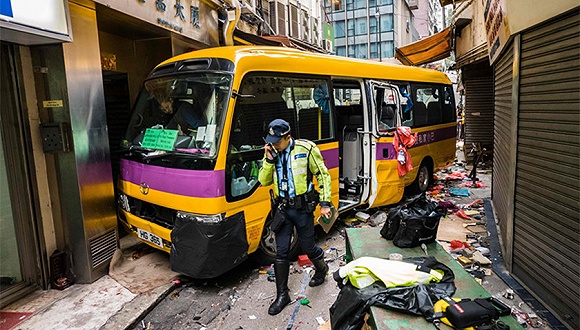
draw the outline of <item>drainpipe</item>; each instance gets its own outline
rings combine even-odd
[[[233,35],[238,21],[239,21],[241,13],[241,8],[240,3],[236,0],[226,0],[225,2],[228,6],[224,9],[226,18],[223,25],[223,39],[226,46],[233,46],[234,42]]]

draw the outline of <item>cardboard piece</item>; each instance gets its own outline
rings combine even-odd
[[[335,207],[331,204],[331,218],[329,219],[319,216],[317,219],[317,223],[322,227],[326,234],[327,233],[328,233],[336,220],[338,217],[338,212]]]

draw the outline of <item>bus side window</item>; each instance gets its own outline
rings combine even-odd
[[[431,97],[429,102],[427,106],[427,119],[428,117],[427,125],[433,125],[440,124],[442,121],[442,110],[441,99],[438,87],[432,87],[431,90]]]
[[[454,101],[454,94],[452,86],[444,86],[443,99],[443,113],[442,115],[443,123],[455,122],[456,118],[456,113],[454,107],[455,102]]]

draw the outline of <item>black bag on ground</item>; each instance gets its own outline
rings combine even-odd
[[[407,202],[390,210],[387,217],[387,220],[381,231],[381,235],[387,239],[392,239],[395,246],[403,248],[407,248],[419,246],[424,243],[427,244],[435,241],[440,219],[446,212],[445,208],[438,206],[436,202],[428,201],[424,193]]]
[[[474,300],[466,299],[453,303],[446,308],[445,316],[452,325],[457,328],[464,328],[488,324],[502,316],[511,314],[510,308],[501,302],[493,298],[479,298]]]
[[[392,240],[395,236],[398,229],[401,218],[401,210],[405,205],[400,205],[390,209],[387,215],[387,219],[380,232],[381,236],[388,240]]]

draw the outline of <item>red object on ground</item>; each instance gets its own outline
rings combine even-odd
[[[483,205],[483,201],[482,199],[478,199],[474,201],[468,204],[467,203],[467,207],[479,207],[482,203]]]
[[[461,249],[469,246],[464,242],[457,240],[452,240],[450,243],[450,248],[453,249]]]
[[[466,176],[466,174],[461,172],[456,172],[446,175],[445,179],[448,181],[453,180],[463,180]]]
[[[465,182],[459,185],[465,187],[480,188],[487,187],[487,183],[486,185],[485,183],[480,181],[475,181],[477,182]]]
[[[25,319],[34,314],[35,313],[25,312],[0,312],[0,329],[3,330],[7,330],[11,329],[17,325],[25,320]]]
[[[466,214],[464,210],[460,210],[456,212],[457,213],[455,214],[461,218],[468,220],[471,220],[471,217]]]
[[[299,255],[298,258],[298,265],[301,266],[313,266],[312,262],[310,260],[307,255]]]

